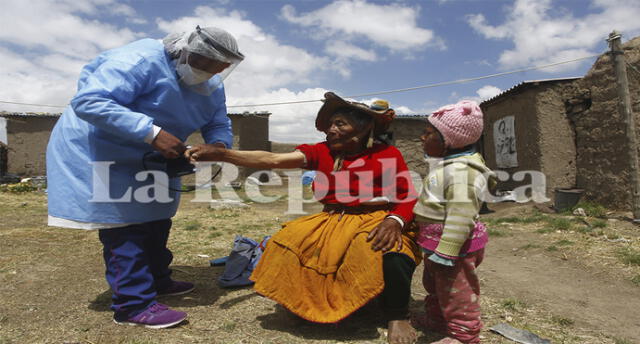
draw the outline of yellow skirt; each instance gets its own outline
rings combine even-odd
[[[371,249],[371,243],[366,241],[368,234],[384,219],[388,212],[382,210],[369,213],[355,215],[323,212],[299,218],[284,224],[282,229],[270,239],[258,265],[250,277],[255,283],[254,288],[258,293],[274,300],[299,316],[310,321],[322,323],[335,323],[345,318],[381,293],[384,287],[381,251],[375,252]],[[416,232],[405,232],[403,236],[403,246],[401,252],[419,263],[420,251],[414,240]]]

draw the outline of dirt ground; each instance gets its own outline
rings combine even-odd
[[[187,296],[166,298],[162,302],[189,313],[189,321],[179,327],[163,330],[153,330],[113,324],[109,310],[110,292],[105,281],[100,245],[96,232],[46,227],[46,194],[33,192],[24,194],[0,193],[0,343],[379,343],[385,343],[386,329],[373,303],[337,325],[319,325],[297,321],[272,301],[258,296],[249,288],[221,289],[214,283],[224,268],[209,266],[209,260],[229,254],[235,234],[259,239],[278,230],[281,223],[295,216],[285,214],[286,199],[270,204],[251,204],[248,208],[213,210],[205,203],[188,202],[194,196],[186,194],[175,220],[169,244],[175,255],[173,266],[174,278],[196,282],[196,290]],[[527,204],[504,203],[490,205],[494,213],[482,217],[489,224],[491,238],[484,261],[480,267],[484,328],[483,343],[513,343],[488,329],[503,322],[532,332],[555,343],[640,343],[640,227],[625,220],[626,213],[606,213],[606,218],[578,217],[565,214],[548,214],[546,206]],[[421,285],[421,265],[414,276],[412,309],[419,313],[425,293]],[[420,331],[419,343],[428,343],[441,337]],[[304,207],[310,212],[318,209],[318,204],[309,204]]]

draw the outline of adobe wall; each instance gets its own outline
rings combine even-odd
[[[577,152],[577,186],[584,189],[587,198],[612,208],[629,209],[631,205],[630,168],[627,155],[628,147],[625,130],[625,125],[618,99],[615,73],[612,58],[606,53],[598,58],[591,69],[566,96],[567,113],[575,125]],[[635,117],[636,131],[640,126],[640,47],[640,37],[623,44],[626,62],[634,67],[627,67],[632,108]]]
[[[512,175],[519,171],[541,171],[542,167],[540,142],[541,136],[540,129],[536,115],[535,107],[537,102],[535,89],[527,89],[514,96],[504,97],[490,104],[483,104],[484,122],[482,149],[487,166],[493,170],[502,170]],[[517,155],[517,166],[508,168],[498,167],[496,147],[496,140],[494,136],[494,124],[507,116],[514,116],[515,143],[515,151]],[[499,182],[498,189],[503,190],[512,190],[518,186],[530,183],[530,178],[516,182],[512,179]]]
[[[564,99],[564,83],[555,83],[542,86],[539,86],[534,108],[538,119],[538,129],[540,137],[539,148],[541,156],[539,158],[541,170],[546,175],[546,183],[547,197],[553,199],[555,188],[576,188],[576,142],[574,129],[565,112]],[[569,81],[565,83],[570,85],[576,81]]]
[[[31,116],[6,116],[7,122],[7,137],[8,141],[7,168],[7,173],[22,176],[41,176],[46,174],[46,167],[45,162],[46,148],[51,131],[57,120],[57,117],[41,116],[43,117]]]
[[[427,166],[424,160],[424,155],[420,137],[423,133],[425,126],[425,118],[419,117],[396,117],[392,123],[389,130],[393,136],[393,145],[398,148],[402,154],[407,164],[409,170],[419,173],[421,176],[425,176],[427,172]]]

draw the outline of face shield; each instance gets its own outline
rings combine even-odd
[[[235,38],[225,31],[217,28],[201,28],[197,26],[195,31],[190,34],[180,52],[176,66],[176,70],[181,84],[197,93],[208,96],[221,86],[223,82],[226,78],[245,57],[239,52]]]

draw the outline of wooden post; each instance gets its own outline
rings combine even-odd
[[[633,214],[634,222],[640,222],[640,179],[638,175],[638,157],[635,121],[631,106],[624,53],[621,46],[621,34],[614,30],[609,36],[608,40],[611,50],[611,54],[613,59],[617,85],[619,102],[619,112],[625,120],[626,124],[626,133],[628,144],[628,157],[630,165],[630,180],[632,188]]]

